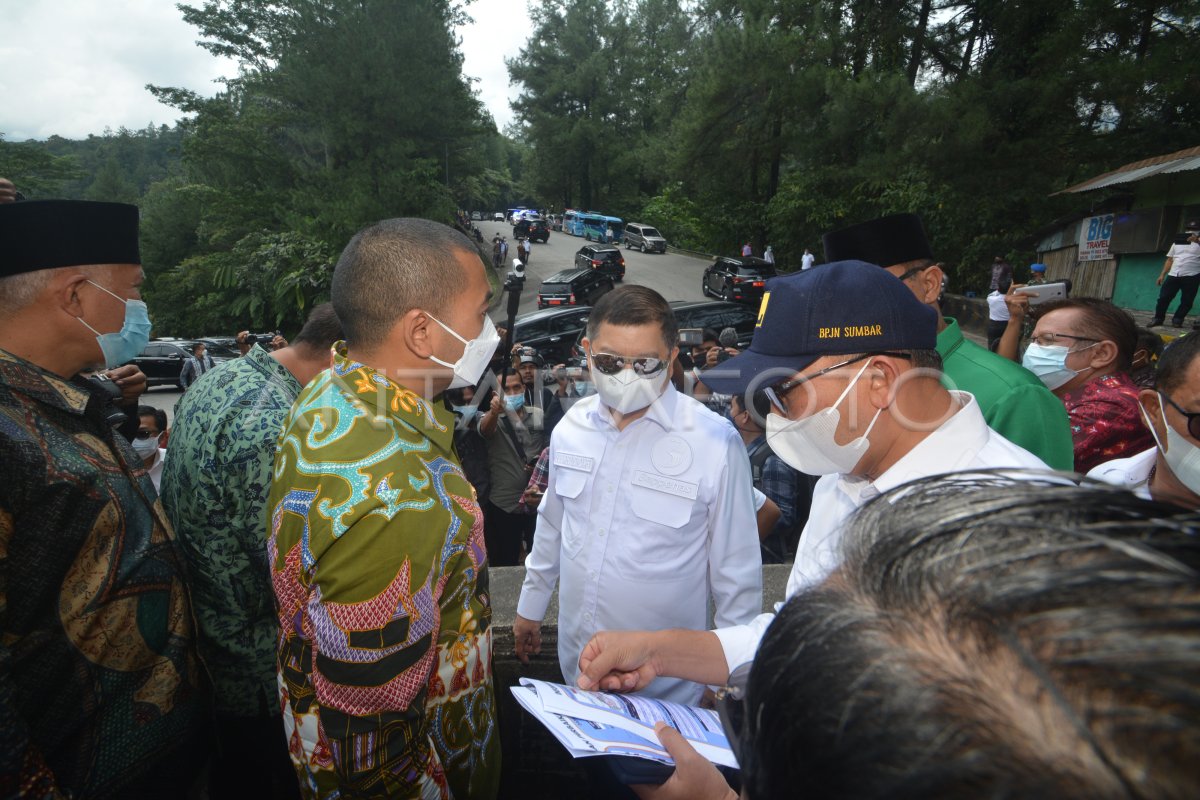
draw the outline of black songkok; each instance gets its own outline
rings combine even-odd
[[[139,209],[134,205],[106,202],[63,200],[23,201],[0,204],[0,278],[51,268],[99,264],[141,264],[138,242]]]
[[[921,260],[933,260],[933,255],[919,215],[908,213],[887,216],[829,233],[822,237],[827,262],[858,260],[885,267]]]

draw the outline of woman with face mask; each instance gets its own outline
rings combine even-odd
[[[1090,298],[1073,298],[1042,305],[1021,364],[1041,379],[1048,388],[1063,401],[1069,420],[1075,449],[1075,470],[1084,473],[1106,461],[1140,452],[1153,445],[1153,439],[1142,422],[1137,388],[1128,375],[1137,342],[1137,326],[1128,313],[1107,301]]]
[[[1200,336],[1188,336],[1176,340],[1165,351],[1158,363],[1155,388],[1139,391],[1141,418],[1154,442],[1153,446],[1134,455],[1105,462],[1089,472],[1088,477],[1123,486],[1143,497],[1200,510]]]

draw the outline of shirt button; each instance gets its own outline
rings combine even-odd
[[[598,532],[599,537],[600,536],[604,536],[605,535],[605,531],[604,529],[600,529]]]
[[[607,492],[611,494],[614,490],[614,488],[610,483],[607,488]]]
[[[584,618],[585,622],[591,622],[592,618],[592,616],[590,612],[589,613],[585,613]]]

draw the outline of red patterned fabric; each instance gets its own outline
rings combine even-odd
[[[1104,462],[1133,455],[1154,446],[1154,440],[1142,420],[1138,400],[1138,388],[1125,373],[1102,376],[1062,396],[1069,419],[1074,446],[1076,472],[1085,473]]]

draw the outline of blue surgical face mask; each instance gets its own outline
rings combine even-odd
[[[519,394],[515,395],[506,395],[504,400],[509,411],[516,412],[522,409],[525,404],[525,398],[523,394]]]
[[[478,407],[471,405],[454,405],[453,409],[461,418],[464,426],[472,421],[478,415]]]
[[[585,397],[596,393],[595,385],[589,381],[577,380],[572,381],[579,397]]]
[[[1065,362],[1071,351],[1065,345],[1045,346],[1034,343],[1030,343],[1022,359],[1022,366],[1032,372],[1052,391],[1062,386],[1078,375],[1079,371],[1066,367]],[[1074,352],[1079,352],[1097,346],[1093,344]]]
[[[89,279],[87,282],[125,304],[125,318],[120,332],[102,334],[80,317],[76,318],[95,334],[104,359],[106,368],[113,368],[133,360],[144,350],[149,341],[152,325],[148,316],[148,308],[143,301],[123,298]]]

